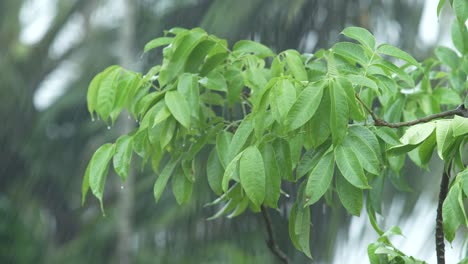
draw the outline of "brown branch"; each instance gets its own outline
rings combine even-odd
[[[456,115],[468,118],[468,111],[463,104],[454,109],[427,116],[425,117],[410,121],[391,123],[384,120],[380,118],[364,103],[360,97],[356,93],[356,98],[363,106],[366,110],[371,116],[374,122],[374,126],[384,126],[392,128],[398,128],[406,126],[412,126],[417,124],[424,123],[431,121],[435,119],[447,117]]]
[[[273,231],[273,227],[271,219],[267,209],[263,204],[261,207],[261,211],[265,222],[265,226],[268,234],[268,238],[266,242],[269,248],[273,253],[275,255],[284,263],[286,264],[290,263],[290,261],[287,255],[281,250],[276,242]]]
[[[436,231],[435,240],[436,244],[437,262],[439,264],[445,264],[445,245],[444,240],[443,219],[442,210],[443,204],[448,192],[449,181],[450,177],[451,164],[450,163],[445,171],[445,168],[442,177],[440,187],[439,197],[437,210],[436,223]]]

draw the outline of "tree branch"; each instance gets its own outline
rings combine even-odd
[[[380,118],[364,103],[360,97],[356,94],[356,98],[363,106],[366,110],[371,116],[374,122],[374,126],[384,126],[392,128],[397,128],[407,126],[412,126],[420,123],[424,123],[440,118],[457,115],[463,117],[468,118],[468,111],[463,104],[454,109],[427,116],[425,117],[410,121],[391,123],[384,120]]]
[[[450,176],[451,165],[450,163],[444,172],[443,171],[440,187],[439,198],[438,203],[436,221],[436,231],[435,240],[436,244],[437,262],[439,264],[445,264],[445,245],[444,241],[443,220],[442,209],[443,203],[447,195],[448,191],[449,182]]]
[[[261,211],[265,222],[265,226],[268,234],[268,238],[266,242],[269,248],[273,253],[275,255],[284,263],[287,264],[291,263],[287,255],[281,250],[276,242],[273,231],[273,227],[271,219],[267,209],[263,204],[261,207]]]

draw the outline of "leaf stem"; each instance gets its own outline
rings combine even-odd
[[[266,241],[267,245],[274,255],[276,255],[283,263],[287,264],[291,263],[288,257],[279,247],[275,239],[273,231],[273,227],[271,219],[267,209],[263,204],[261,207],[261,211],[265,222],[265,226],[268,234],[268,238]]]
[[[363,106],[366,110],[371,116],[374,122],[374,126],[384,126],[392,128],[398,128],[408,126],[412,126],[421,123],[425,123],[431,121],[435,119],[456,115],[468,118],[468,109],[465,108],[463,104],[454,109],[438,113],[417,119],[410,121],[391,123],[384,120],[378,117],[362,100],[359,95],[355,94],[356,98]]]

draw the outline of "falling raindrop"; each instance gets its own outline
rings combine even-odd
[[[125,186],[121,185],[121,189],[124,189],[124,187]]]
[[[93,122],[95,122],[95,120],[93,116],[91,120]]]
[[[130,115],[128,115],[127,118],[130,119],[131,119]]]
[[[112,128],[109,126],[107,126],[107,129],[110,130]]]

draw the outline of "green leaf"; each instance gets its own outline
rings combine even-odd
[[[455,91],[451,89],[443,88],[436,88],[433,92],[433,96],[437,101],[440,104],[455,105],[459,105],[463,102],[459,94]]]
[[[306,124],[305,129],[306,135],[306,139],[309,140],[312,146],[316,147],[320,145],[328,139],[331,132],[330,127],[331,116],[330,112],[331,106],[329,89],[324,87],[323,95],[319,107],[314,115]]]
[[[96,110],[98,103],[98,94],[101,84],[102,80],[110,73],[116,71],[120,67],[115,65],[107,68],[103,71],[95,76],[92,80],[88,88],[87,95],[87,104],[89,113],[93,116],[93,112]]]
[[[462,206],[462,193],[459,184],[456,184],[451,187],[449,192],[446,198],[443,203],[442,209],[443,219],[443,227],[446,239],[451,243],[455,237],[455,233],[459,226],[466,223],[466,215],[464,210]]]
[[[333,153],[334,152],[330,151],[322,156],[321,156],[316,166],[312,170],[309,175],[305,189],[305,206],[313,204],[319,200],[325,193],[328,189],[331,183],[333,177],[334,171],[334,158]]]
[[[467,133],[468,133],[468,118],[465,118],[455,115],[452,121],[452,126],[453,136],[456,137],[463,135]]]
[[[230,161],[229,154],[229,147],[231,143],[233,136],[233,134],[227,131],[222,131],[217,135],[216,140],[216,148],[219,159],[224,168],[228,165]]]
[[[374,178],[371,184],[372,189],[369,190],[367,203],[370,201],[372,209],[373,209],[380,214],[382,214],[382,201],[384,190],[384,188],[386,177],[379,175],[378,176]]]
[[[107,122],[108,116],[109,118],[111,112],[113,111],[116,98],[118,82],[118,79],[121,73],[121,67],[115,67],[106,74],[100,82],[98,92],[97,90],[96,112],[102,117],[103,121]]]
[[[199,82],[205,87],[211,90],[227,92],[227,84],[225,79],[223,75],[217,72],[211,71],[206,77],[202,78]]]
[[[189,105],[189,109],[191,110],[191,115],[197,119],[199,118],[200,99],[199,97],[200,93],[198,84],[197,79],[194,75],[190,74],[184,73],[179,78],[177,89],[185,98]]]
[[[170,44],[173,42],[174,38],[172,37],[158,37],[160,38],[156,38],[147,43],[144,47],[144,53],[148,52],[148,51],[161,46],[165,46]]]
[[[176,91],[168,91],[165,95],[165,102],[170,111],[176,120],[186,128],[190,128],[190,119],[191,115],[190,110],[188,103],[184,97],[180,92]]]
[[[326,144],[323,144],[319,147],[315,149],[310,149],[304,154],[300,160],[296,170],[296,178],[299,179],[311,171],[316,166],[319,161],[325,154],[329,149],[330,148],[330,144],[324,143]]]
[[[296,129],[304,125],[308,121],[312,118],[318,108],[322,98],[323,92],[323,85],[317,86],[312,84],[306,87],[299,95],[297,99],[287,114],[285,124],[289,131]]]
[[[222,184],[222,188],[225,193],[228,190],[229,186],[229,181],[232,179],[239,181],[238,177],[239,177],[238,173],[239,165],[239,161],[243,153],[244,152],[240,152],[236,157],[234,157],[226,167],[225,171],[223,175]]]
[[[341,89],[345,92],[347,100],[349,112],[349,119],[352,119],[356,121],[363,121],[367,118],[367,113],[365,113],[363,108],[361,104],[357,102],[356,96],[355,89],[350,81],[346,78],[338,78],[336,82],[335,81],[335,86],[337,86],[337,89]]]
[[[263,136],[266,130],[270,130],[269,129],[272,125],[274,121],[271,111],[261,111],[259,112],[255,112],[257,113],[253,116],[254,128],[254,132],[257,139],[261,139]]]
[[[381,234],[381,238],[385,237],[386,238],[390,236],[392,236],[397,235],[402,236],[402,232],[400,228],[401,227],[395,226],[393,226],[388,230],[382,235]],[[381,240],[380,238],[379,240]]]
[[[127,135],[123,135],[116,141],[115,154],[113,158],[113,165],[115,170],[117,174],[121,177],[122,181],[126,181],[129,171],[132,156],[133,148],[133,138]]]
[[[294,229],[295,234],[297,238],[298,245],[300,246],[300,249],[307,257],[312,258],[310,251],[310,224],[311,226],[310,217],[310,211],[309,207],[303,208],[298,206],[296,210],[295,222]]]
[[[181,167],[175,169],[173,178],[172,179],[172,190],[178,204],[180,205],[188,203],[190,199],[192,193],[192,189],[193,183],[187,179]]]
[[[401,59],[419,68],[421,68],[420,64],[410,55],[404,51],[396,47],[392,46],[388,44],[382,44],[377,48],[377,52],[381,54],[389,55],[390,56]]]
[[[468,167],[462,171],[458,173],[457,178],[458,180],[459,178],[462,185],[462,189],[465,195],[468,195]]]
[[[456,16],[460,24],[465,24],[468,18],[468,2],[465,0],[453,0],[452,6]]]
[[[280,77],[281,75],[284,71],[284,62],[281,61],[278,56],[275,56],[272,62],[270,70],[271,74],[271,77]]]
[[[407,145],[401,144],[388,148],[390,149],[387,149],[388,154],[394,156],[405,154],[407,154],[411,151],[418,147],[418,145]]]
[[[132,90],[137,88],[140,84],[141,78],[140,74],[136,74],[132,72],[128,71],[122,71],[119,82],[116,89],[116,95],[113,109],[110,115],[112,123],[113,124],[121,112],[124,107],[131,104],[128,104],[129,99],[129,95],[132,91]]]
[[[339,172],[336,178],[336,190],[338,194],[340,200],[343,205],[348,212],[353,215],[359,216],[362,209],[363,203],[363,191],[359,188],[357,188],[351,184],[350,184],[348,180],[343,177]]]
[[[295,230],[296,217],[298,208],[297,202],[295,202],[292,207],[290,213],[288,221],[288,227],[289,235],[290,239],[294,246],[297,250],[302,251],[302,248],[300,244],[299,245],[299,240]]]
[[[354,126],[349,128],[348,133],[345,137],[343,141],[343,146],[349,147],[359,159],[361,166],[367,171],[375,175],[379,175],[381,170],[380,168],[381,160],[381,155],[380,146],[375,136],[368,128],[361,126]]]
[[[165,149],[165,148],[170,142],[175,134],[176,126],[177,125],[175,119],[171,117],[172,118],[169,118],[164,122],[160,124],[161,128],[160,136],[159,141],[161,148],[161,149]]]
[[[219,65],[224,62],[227,57],[228,57],[228,54],[225,49],[221,52],[219,52],[212,55],[209,54],[207,58],[200,71],[200,76],[205,76],[209,73]],[[212,51],[216,49],[216,47],[212,49]]]
[[[206,32],[199,29],[194,29],[189,31],[185,31],[178,34],[174,40],[172,48],[172,55],[167,63],[163,62],[163,66],[160,73],[159,80],[162,86],[171,81],[181,73],[185,66],[186,62],[194,48],[207,36]]]
[[[341,172],[348,182],[357,187],[361,189],[366,189],[371,187],[369,186],[362,167],[358,158],[351,148],[343,145],[338,145],[335,149],[335,159],[338,167]]]
[[[468,31],[466,26],[462,23],[457,23],[455,20],[452,24],[451,33],[452,41],[454,45],[461,54],[465,54],[468,50]]]
[[[147,156],[151,151],[150,146],[151,144],[149,140],[148,133],[148,129],[144,128],[141,128],[134,134],[133,139],[133,149],[136,154],[143,158],[148,158]]]
[[[225,100],[220,94],[207,91],[206,92],[200,95],[200,99],[203,103],[207,104],[212,105],[224,106],[225,102]]]
[[[286,79],[282,79],[277,81],[275,85],[272,89],[270,93],[270,104],[273,116],[277,122],[282,123],[286,116],[289,111],[295,102],[296,100],[296,90],[293,84],[290,80]]]
[[[254,128],[254,126],[253,122],[249,119],[244,119],[240,125],[237,129],[229,145],[229,148],[227,157],[227,161],[229,161],[241,151],[252,133]]]
[[[281,178],[289,181],[293,181],[292,166],[292,162],[290,146],[286,140],[279,138],[273,142],[273,146],[275,153],[275,155],[277,162]]]
[[[165,104],[164,101],[161,105],[161,109],[158,111],[157,112],[154,117],[153,126],[151,127],[154,127],[164,121],[169,117],[171,116],[171,113],[169,109]]]
[[[284,53],[286,62],[289,69],[292,74],[296,80],[301,81],[307,81],[308,79],[306,70],[303,62],[302,61],[300,54],[295,50],[287,50],[282,53]]]
[[[227,218],[231,218],[230,219],[240,215],[241,214],[246,210],[249,205],[249,201],[250,201],[248,197],[246,195],[237,205],[235,209],[228,215],[227,214]]]
[[[376,66],[391,73],[395,73],[397,77],[403,81],[408,84],[409,87],[414,87],[415,85],[414,81],[408,73],[407,73],[403,70],[392,63],[382,59],[378,59],[374,61],[373,61],[372,65]],[[387,73],[387,75],[391,76],[391,74]]]
[[[108,172],[109,163],[113,156],[115,151],[115,145],[110,143],[106,143],[97,149],[92,158],[89,165],[89,186],[91,190],[95,197],[99,200],[102,212],[104,213],[103,204],[103,196],[104,188]]]
[[[336,54],[337,54],[346,59],[349,60],[354,63],[358,63],[361,65],[365,65],[367,64],[369,60],[365,54],[364,51],[361,46],[350,42],[338,42],[332,47],[332,51]]]
[[[346,94],[342,86],[336,85],[333,81],[329,87],[331,103],[330,104],[330,125],[333,145],[337,145],[340,144],[346,134],[347,129],[348,125],[349,111],[347,99]]]
[[[373,35],[366,29],[358,27],[348,27],[342,31],[342,35],[343,34],[348,37],[356,40],[363,45],[371,49],[372,51],[375,47],[375,39]]]
[[[217,195],[221,195],[222,191],[222,182],[224,171],[223,167],[218,157],[217,152],[215,148],[213,148],[209,155],[207,163],[207,177],[208,183],[210,187]]]
[[[352,83],[356,85],[368,87],[370,88],[379,95],[380,93],[380,91],[376,83],[372,80],[367,77],[362,75],[357,75],[351,74],[344,77],[347,79]]]
[[[375,253],[378,248],[380,245],[377,243],[372,243],[368,245],[368,250],[367,248],[368,256],[370,264],[381,264],[380,257]]]
[[[216,42],[210,39],[206,39],[198,43],[198,44],[193,50],[187,59],[184,70],[186,72],[194,73],[198,73],[200,69],[200,67],[205,61],[205,59],[208,54],[213,48],[216,44]]]
[[[380,138],[386,143],[390,145],[398,145],[402,142],[399,141],[399,138],[394,129],[387,127],[381,127],[375,130],[374,129],[375,134]]]
[[[434,149],[436,145],[436,135],[437,134],[433,133],[419,146],[418,152],[420,163],[419,165],[422,167],[426,165],[430,160],[432,156]]]
[[[427,138],[431,135],[435,128],[435,122],[429,122],[425,123],[419,124],[412,126],[406,130],[404,134],[401,138],[400,140],[403,144],[408,145],[417,145],[421,143]]]
[[[264,164],[265,172],[265,204],[269,207],[273,208],[277,208],[277,204],[280,197],[281,178],[279,174],[279,170],[274,150],[271,144],[266,144],[259,150],[261,151]]]
[[[448,146],[450,146],[453,141],[452,121],[450,120],[437,120],[436,123],[436,136],[437,150],[439,157],[443,160],[445,159],[444,154]]]
[[[445,0],[439,0],[439,2],[437,8],[437,16],[439,19],[441,11],[445,3]]]
[[[447,65],[453,70],[458,68],[460,61],[460,59],[456,53],[456,52],[449,48],[440,46],[435,49],[435,54],[440,61],[444,64]]]
[[[250,53],[252,53],[258,56],[258,57],[262,59],[268,57],[274,56],[275,55],[271,50],[271,49],[257,42],[248,40],[240,40],[235,44],[233,48],[233,52],[241,54]]]
[[[225,203],[223,207],[212,216],[206,219],[208,220],[208,221],[216,219],[223,215],[232,210],[236,207],[237,204],[236,203],[233,199],[231,199],[226,203]]]
[[[382,229],[379,226],[376,219],[376,215],[375,212],[376,212],[373,207],[371,202],[369,201],[370,199],[369,195],[368,198],[366,201],[366,209],[368,216],[370,222],[374,230],[377,234],[381,235],[384,233]]]
[[[247,195],[252,202],[258,207],[263,203],[265,196],[265,173],[263,159],[261,154],[257,147],[251,146],[244,151],[239,163],[240,182]]]
[[[161,173],[156,180],[154,185],[153,192],[156,204],[158,202],[163,192],[166,187],[168,181],[173,173],[174,170],[179,162],[179,159],[175,159],[174,156],[165,166]]]
[[[435,122],[430,122],[414,125],[407,129],[405,133],[400,140],[403,143],[400,145],[394,146],[388,149],[388,153],[391,155],[396,155],[405,154],[409,152],[414,149],[428,138],[432,134],[435,129]]]
[[[227,83],[228,87],[227,92],[227,98],[228,102],[231,106],[240,101],[242,89],[244,88],[244,79],[241,71],[235,67],[233,67],[233,68],[226,71],[225,76]]]

